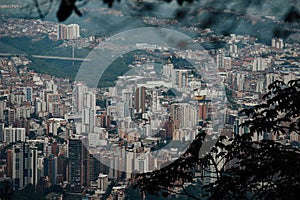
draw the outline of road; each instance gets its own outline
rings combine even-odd
[[[79,58],[73,57],[75,58],[69,57],[54,56],[42,55],[30,55],[35,58],[48,59],[66,60],[77,61],[89,61],[92,59],[83,58]],[[26,56],[26,54],[21,54],[5,53],[0,53],[0,56]]]

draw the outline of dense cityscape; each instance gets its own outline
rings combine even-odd
[[[26,54],[4,55],[8,52],[0,52],[0,137],[1,153],[0,172],[2,182],[9,180],[14,191],[20,191],[31,183],[38,192],[43,192],[56,185],[63,191],[74,198],[91,199],[126,199],[125,190],[134,182],[135,174],[149,172],[167,165],[183,154],[200,129],[205,130],[210,135],[224,135],[230,138],[248,131],[248,128],[238,126],[245,121],[245,116],[238,114],[241,109],[253,106],[262,102],[262,97],[268,90],[268,85],[277,80],[289,81],[300,78],[299,43],[290,43],[281,38],[274,38],[267,44],[260,43],[254,36],[233,34],[220,35],[208,28],[203,30],[194,28],[200,35],[192,39],[196,45],[209,41],[212,37],[221,41],[225,44],[218,49],[183,51],[158,46],[154,47],[148,44],[134,44],[141,50],[134,56],[128,73],[117,77],[114,87],[91,88],[87,83],[40,73],[30,69],[31,59]],[[92,36],[82,38],[79,24],[61,24],[45,21],[1,17],[0,37],[29,37],[35,40],[46,37],[52,41],[63,40],[62,48],[68,46],[79,48],[97,46],[101,41]],[[270,139],[286,144],[296,143],[300,142],[300,136],[292,132],[289,136],[268,134],[253,137],[253,140]],[[222,81],[216,87],[214,81],[200,73],[202,67],[207,69],[213,65],[215,73]],[[46,195],[46,199],[63,199],[62,192],[52,191]],[[195,178],[204,183],[215,181],[211,178],[200,179],[198,175],[205,172],[194,169]],[[112,44],[103,48],[110,48],[112,52],[117,51],[118,45]],[[145,18],[145,22],[157,24],[158,20]],[[196,66],[186,60],[195,60]]]

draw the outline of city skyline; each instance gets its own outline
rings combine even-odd
[[[253,108],[263,102],[263,95],[268,92],[268,86],[277,80],[287,83],[292,80],[300,79],[299,41],[275,35],[266,41],[251,34],[233,32],[222,33],[209,27],[203,28],[192,23],[190,25],[180,24],[180,20],[153,16],[140,17],[144,24],[140,27],[129,27],[124,31],[112,30],[111,35],[98,35],[97,30],[87,29],[89,20],[76,24],[73,17],[65,23],[36,19],[25,19],[2,15],[0,19],[4,26],[0,30],[0,42],[5,52],[0,51],[0,136],[1,156],[0,173],[3,180],[9,180],[14,191],[22,191],[31,183],[37,192],[44,192],[58,185],[64,192],[54,194],[63,200],[65,193],[82,195],[84,199],[95,199],[108,198],[125,199],[127,191],[136,180],[134,176],[138,173],[150,173],[170,165],[183,156],[200,131],[205,131],[211,140],[224,136],[229,140],[249,132],[249,127],[240,127],[248,118],[239,112],[246,108]],[[300,143],[300,136],[295,132],[289,132],[287,136],[265,132],[264,134],[251,136],[251,141],[271,140],[285,144]],[[191,172],[194,183],[209,184],[215,182],[217,178],[200,178],[211,175],[225,163],[217,159],[218,165],[208,167],[207,171],[197,166]],[[277,16],[249,16],[254,27],[260,23],[273,23],[279,26],[284,22]],[[110,10],[102,9],[112,18],[119,17],[121,21],[128,16],[117,8]],[[300,33],[299,24],[289,24],[295,33]],[[34,49],[45,56],[54,58],[38,57]],[[18,52],[14,45],[23,45]],[[230,168],[231,162],[225,168]],[[201,149],[202,153],[208,149]]]

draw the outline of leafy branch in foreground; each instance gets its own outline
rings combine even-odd
[[[268,86],[269,92],[262,97],[266,102],[248,109],[241,110],[241,112],[251,119],[247,121],[242,125],[250,127],[250,133],[252,134],[256,133],[261,134],[265,132],[269,133],[271,132],[277,134],[283,134],[295,132],[299,134],[300,132],[300,92],[300,79],[295,80],[291,80],[287,85],[282,81],[277,80]]]
[[[61,0],[61,2],[59,8],[57,12],[57,17],[60,22],[64,21],[70,17],[73,12],[74,11],[78,16],[82,16],[82,14],[77,5],[76,2],[80,2],[82,6],[86,4],[90,1],[86,0]],[[134,3],[140,6],[141,6],[140,10],[146,10],[153,9],[150,3],[139,1],[137,1]],[[122,0],[103,0],[103,3],[107,5],[110,9],[116,1],[119,2]],[[183,3],[188,2],[186,3],[191,3],[195,0],[177,0],[178,5],[183,5]],[[37,10],[39,14],[39,16],[43,16],[43,14],[42,14],[38,4],[36,4]],[[161,0],[168,3],[169,3],[173,1],[174,0]]]
[[[218,0],[205,1],[197,0],[175,0],[180,7],[175,11],[174,16],[177,19],[182,19],[186,17],[191,10],[191,15],[195,15],[197,11],[197,8],[202,8],[207,9],[214,11],[209,18],[204,20],[205,24],[210,25],[216,24],[219,18],[215,15],[222,15],[221,13],[225,10],[230,10],[236,13],[241,16],[247,14],[250,7],[253,9],[254,7],[257,11],[261,11],[261,8],[265,6],[271,7],[271,10],[277,13],[281,13],[284,12],[282,17],[284,22],[291,23],[300,21],[300,16],[299,7],[296,1],[291,1],[287,3],[285,8],[281,6],[280,1],[275,1],[270,4],[268,0],[248,0],[244,1],[234,0],[227,0],[226,3],[222,2]],[[88,4],[92,0],[32,0],[33,5],[26,6],[30,13],[34,11],[38,13],[39,18],[43,19],[47,16],[49,12],[52,12],[54,6],[59,2],[59,7],[57,11],[57,19],[61,22],[67,20],[71,15],[74,11],[78,16],[82,16],[83,14],[80,10],[80,8]],[[137,11],[142,14],[146,12],[157,10],[158,7],[164,3],[170,3],[174,0],[147,1],[139,0],[125,0],[126,4],[129,4],[131,9]],[[116,2],[120,2],[122,0],[102,0],[103,4],[107,5],[111,9]],[[280,29],[274,30],[274,34],[280,34]],[[235,28],[237,24],[232,23],[230,28]],[[196,9],[192,9],[191,5],[196,5]],[[101,5],[99,3],[99,8]]]
[[[200,149],[204,141],[209,141],[208,140],[204,131],[200,131],[196,138],[192,143],[188,150],[178,159],[176,161],[161,169],[153,172],[143,174],[139,174],[136,176],[137,182],[136,187],[140,187],[141,191],[153,195],[157,195],[161,190],[163,196],[167,196],[170,194],[179,194],[186,195],[195,199],[200,199],[200,197],[194,196],[187,192],[186,192],[184,184],[193,181],[193,173],[190,171],[197,166],[206,169],[211,159],[210,155],[199,159],[199,155]],[[208,142],[214,142],[212,139]],[[178,188],[180,189],[178,192]]]
[[[227,154],[230,155],[236,159],[235,163],[232,167],[223,170],[219,179],[208,185],[204,186],[210,193],[210,199],[296,199],[300,193],[300,174],[299,170],[300,164],[300,153],[299,149],[294,148],[288,145],[284,145],[270,140],[265,140],[254,142],[242,142],[245,140],[239,137],[230,145],[235,149]]]
[[[233,138],[220,137],[215,145],[208,154],[203,155],[199,155],[200,148],[209,139],[205,132],[201,131],[188,150],[177,160],[173,163],[159,170],[150,173],[140,174],[136,176],[136,185],[143,194],[157,195],[161,193],[165,196],[173,194],[182,194],[194,199],[201,199],[205,198],[212,199],[296,199],[300,194],[300,171],[298,170],[300,166],[300,150],[290,145],[271,140],[252,141],[252,135],[265,133],[274,134],[287,134],[299,132],[299,115],[300,79],[291,81],[287,84],[281,81],[276,81],[269,86],[270,91],[264,97],[266,102],[248,109],[241,111],[250,118],[242,125],[250,127],[250,133],[246,133],[241,135],[237,135]],[[186,187],[189,183],[193,183],[194,173],[195,169],[202,171],[201,175],[198,178],[202,181],[201,194],[192,194],[186,191]],[[209,177],[209,182],[204,181]]]

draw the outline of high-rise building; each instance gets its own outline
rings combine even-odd
[[[4,123],[0,123],[0,142],[4,142],[5,135],[4,132]]]
[[[12,179],[13,169],[13,163],[14,165],[13,160],[13,150],[11,149],[9,149],[5,152],[7,153],[6,170],[6,175],[7,177],[11,177]]]
[[[216,57],[216,64],[218,69],[230,69],[231,67],[231,57],[225,57],[225,55],[223,54],[218,54]]]
[[[129,89],[123,89],[122,92],[122,100],[123,100],[125,104],[126,112],[127,113],[132,117],[133,117],[133,92]]]
[[[284,48],[284,43],[282,38],[273,38],[271,42],[271,45],[273,48],[282,49]]]
[[[30,134],[30,119],[26,118],[23,118],[16,120],[14,126],[14,127],[19,128],[25,128],[25,132],[26,136],[29,136]]]
[[[50,107],[52,103],[60,103],[60,95],[58,94],[47,94],[47,109],[48,111],[51,110]]]
[[[217,68],[224,68],[224,55],[222,54],[218,54],[216,58]]]
[[[12,126],[4,128],[4,133],[3,142],[11,143],[18,142],[18,141],[25,142],[25,128],[14,128]]]
[[[224,66],[225,69],[230,69],[231,68],[231,64],[232,60],[231,62],[231,57],[224,57],[224,64],[223,62]]]
[[[59,24],[57,27],[57,39],[78,39],[76,38],[80,37],[80,29],[78,24],[73,24],[67,25]]]
[[[162,108],[160,103],[159,96],[159,90],[157,89],[153,89],[152,92],[152,111],[154,112],[161,111]]]
[[[58,25],[57,26],[57,39],[66,39],[67,37],[66,25],[60,24]]]
[[[24,95],[25,93],[25,97],[26,101],[30,102],[30,104],[33,100],[33,91],[32,87],[24,87],[23,90]]]
[[[231,56],[236,57],[238,53],[238,48],[236,44],[233,44],[229,45],[229,52]]]
[[[0,101],[0,122],[3,122],[5,118],[4,115],[4,110],[6,106],[6,101]]]
[[[88,150],[86,148],[83,143],[83,138],[79,136],[74,136],[68,140],[69,150],[69,182],[71,186],[72,187],[76,190],[80,190],[82,186],[88,185],[89,184],[90,176],[89,172],[90,168],[90,164],[89,159],[90,158]]]
[[[137,170],[141,173],[145,173],[149,171],[149,153],[148,153],[144,155],[140,155],[137,159],[136,157],[137,167],[136,165]]]
[[[145,111],[145,107],[146,99],[145,101],[146,95],[146,88],[143,86],[136,88],[135,95],[135,113],[144,113]]]
[[[38,116],[39,114],[47,111],[47,105],[46,101],[43,100],[39,98],[35,98],[34,105],[34,109],[36,110],[34,110],[36,115]]]
[[[4,115],[4,121],[6,126],[8,126],[13,125],[16,119],[16,110],[13,108],[7,108],[3,111]]]
[[[89,156],[91,157],[89,158],[90,164],[90,181],[96,181],[98,178],[100,171],[100,165],[101,165],[99,160],[97,158],[90,154]]]
[[[37,166],[38,166],[37,152],[37,148],[35,147],[29,147],[29,143],[18,143],[13,145],[12,150],[7,152],[9,157],[7,166],[9,169],[7,170],[12,172],[7,175],[10,175],[12,179],[14,189],[17,190],[24,188],[27,184],[31,183],[35,186],[37,184],[38,180],[38,170]]]
[[[266,86],[265,84],[266,90],[268,86],[276,80],[280,79],[280,76],[278,74],[272,73],[268,73],[270,74],[266,74],[265,81],[266,79]]]
[[[264,71],[266,68],[265,60],[263,58],[259,57],[260,58],[256,58],[253,63],[252,67],[252,71]]]
[[[52,117],[59,117],[63,116],[63,107],[61,103],[50,103],[49,106],[49,113],[53,114],[52,115]]]
[[[86,84],[79,82],[75,84],[73,91],[73,100],[72,98],[73,103],[72,103],[74,107],[75,111],[76,112],[80,112],[78,113],[82,112],[83,106],[84,108],[84,93],[86,93],[88,89],[86,85]]]
[[[95,126],[103,128],[105,128],[109,127],[110,123],[110,116],[105,113],[107,112],[104,112],[104,113],[96,115],[95,124]]]
[[[262,80],[257,80],[256,85],[256,92],[259,93],[263,93],[265,89],[264,85],[264,81]]]
[[[29,149],[29,153],[27,158],[28,166],[28,183],[32,183],[35,186],[38,182],[38,148],[36,147],[30,147]],[[26,163],[26,158],[25,160],[25,165]]]
[[[74,86],[72,99],[72,103],[74,107],[73,111],[81,116],[81,122],[77,123],[78,129],[77,128],[78,133],[90,133],[94,131],[95,122],[96,110],[96,91],[93,89],[89,89],[86,85],[86,84],[81,82],[77,82]]]
[[[60,99],[60,95],[56,94],[47,94],[47,111],[52,114],[53,117],[61,117],[63,115],[62,110],[63,112],[62,108],[62,105]]]
[[[174,69],[174,65],[172,63],[168,63],[168,64],[163,65],[163,75],[167,77],[169,79],[171,79],[172,74]]]
[[[134,162],[136,157],[136,153],[131,149],[129,150],[127,150],[125,154],[125,164],[126,178],[130,178],[131,177],[131,173],[134,169],[135,162]]]
[[[71,24],[67,26],[67,39],[78,39],[76,38],[80,37],[80,32],[79,25],[77,24]]]
[[[100,191],[103,192],[107,190],[108,186],[108,175],[107,175],[100,173],[97,180],[97,184]]]
[[[57,174],[58,164],[58,160],[57,156],[53,155],[48,156],[50,157],[44,158],[44,175],[47,177],[51,184],[52,185],[58,184],[57,180],[58,172]]]
[[[245,78],[245,74],[243,74],[239,72],[235,73],[234,74],[234,81],[235,79],[234,85],[234,89],[237,90],[242,91],[244,90]]]
[[[49,92],[54,93],[52,94],[57,94],[57,86],[54,82],[53,80],[50,80],[46,81],[46,91]]]
[[[200,120],[204,120],[204,122],[207,118],[207,104],[205,103],[199,103],[198,110],[199,110],[198,115],[198,116]]]
[[[175,103],[171,105],[170,110],[170,115],[174,122],[174,127],[175,129],[188,128],[195,128],[195,127],[197,123],[197,112],[194,106],[187,103]]]
[[[164,123],[163,130],[165,133],[165,137],[161,137],[165,140],[168,141],[172,139],[172,135],[174,130],[174,126],[172,118],[170,118]]]
[[[188,78],[189,72],[192,70],[184,69],[175,69],[174,71],[173,69],[172,80],[172,86],[175,87],[180,88],[178,89],[183,89],[188,87]]]
[[[89,90],[83,94],[83,102],[82,117],[82,129],[81,131],[85,133],[89,133],[94,132],[95,121],[96,105],[96,99],[95,94],[94,92]]]

